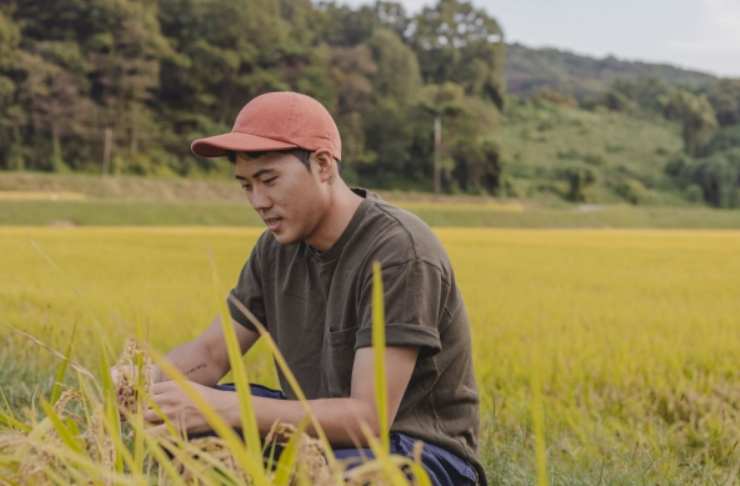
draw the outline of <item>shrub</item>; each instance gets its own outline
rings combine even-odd
[[[704,194],[701,186],[697,184],[692,184],[685,188],[684,192],[686,199],[692,202],[702,202],[704,198]]]
[[[681,174],[684,169],[691,161],[689,157],[684,154],[679,154],[674,157],[670,159],[664,168],[664,173],[672,177],[677,177]]]
[[[705,201],[710,205],[720,208],[732,208],[740,206],[740,149],[730,149],[698,160],[685,166],[682,171],[681,177],[685,185],[696,184],[702,188]]]
[[[740,125],[726,128],[719,131],[712,139],[708,145],[707,152],[711,154],[734,148],[740,148]]]
[[[531,96],[532,99],[545,101],[557,105],[572,107],[577,107],[578,105],[577,101],[570,96],[549,88],[545,88],[538,91]]]
[[[584,202],[587,200],[586,193],[587,188],[594,184],[597,179],[596,171],[591,167],[585,165],[573,164],[560,168],[557,172],[558,177],[568,183],[568,190],[565,196],[569,201],[576,202]]]
[[[640,181],[632,179],[626,179],[617,184],[614,191],[627,201],[634,205],[643,205],[654,204],[660,201],[656,194],[645,187]]]

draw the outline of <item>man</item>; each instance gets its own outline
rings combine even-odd
[[[340,176],[341,144],[337,127],[326,109],[314,99],[296,93],[284,92],[261,95],[242,108],[231,133],[194,141],[191,151],[202,157],[228,156],[235,166],[235,175],[253,208],[260,214],[267,227],[250,254],[232,294],[265,325],[289,364],[334,449],[354,449],[357,439],[366,447],[360,425],[363,420],[376,435],[380,432],[375,408],[371,335],[372,262],[380,261],[385,292],[389,419],[394,453],[409,453],[414,440],[425,441],[425,465],[436,485],[487,484],[477,453],[479,430],[479,400],[473,371],[469,322],[448,258],[436,236],[419,218],[386,203],[369,191],[348,188]],[[171,351],[166,357],[196,384],[198,392],[235,428],[240,427],[237,395],[231,391],[213,388],[230,369],[221,321],[217,318],[200,337]],[[167,416],[193,434],[207,432],[210,426],[178,386],[156,368],[152,397]],[[280,382],[285,395],[253,396],[254,410],[262,437],[276,420],[297,424],[305,413],[281,373]],[[258,332],[232,302],[228,303],[242,352],[246,353],[259,338]],[[145,419],[154,422],[162,419],[153,411],[146,412]]]

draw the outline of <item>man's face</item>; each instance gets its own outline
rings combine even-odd
[[[252,206],[259,214],[278,242],[284,245],[293,244],[310,239],[319,225],[324,205],[324,199],[319,182],[313,172],[309,172],[304,164],[291,154],[270,153],[255,159],[245,158],[240,154],[236,157],[235,176],[240,182]]]

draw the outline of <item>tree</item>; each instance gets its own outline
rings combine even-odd
[[[413,165],[412,152],[414,137],[414,109],[422,86],[418,64],[415,54],[395,33],[385,28],[380,27],[375,29],[367,43],[376,67],[376,71],[368,76],[372,85],[371,102],[363,112],[365,138],[367,150],[374,155],[372,164],[364,164],[357,167],[360,176],[365,180],[371,181],[381,187],[389,185],[400,175],[408,179],[419,179],[419,173]]]
[[[685,185],[696,184],[702,188],[704,200],[711,205],[720,208],[729,208],[740,207],[740,149],[734,148],[724,151],[715,153],[686,166],[682,175]]]
[[[707,148],[708,154],[711,154],[727,150],[732,148],[736,148],[740,149],[740,125],[734,125],[719,130],[711,140]]]
[[[568,191],[565,197],[570,201],[579,203],[587,201],[587,189],[595,183],[598,178],[594,169],[588,166],[577,164],[572,164],[558,169],[558,175],[568,183]]]
[[[372,78],[373,89],[377,96],[391,98],[400,103],[407,101],[413,101],[418,95],[422,84],[418,62],[414,53],[395,33],[383,28],[377,28],[367,42],[377,68]]]
[[[68,105],[79,114],[94,103],[96,114],[88,114],[89,130],[96,129],[96,138],[102,142],[104,128],[112,128],[122,142],[127,140],[131,152],[135,154],[138,149],[141,120],[148,115],[148,104],[159,85],[159,63],[162,56],[168,52],[169,46],[160,33],[155,4],[149,0],[41,0],[34,2],[19,2],[13,15],[23,27],[24,41],[21,46],[31,57],[26,56],[25,65],[39,67],[49,76],[53,70],[52,65],[60,68],[59,80],[50,81],[49,90],[65,91],[61,105]],[[92,137],[86,139],[73,137],[64,144],[63,150],[68,151],[78,142],[84,149],[86,159],[99,159],[102,149],[96,154],[91,153]],[[42,84],[36,83],[32,89],[26,90],[27,100],[44,95],[39,89]],[[52,138],[58,141],[58,128],[52,125]],[[30,79],[39,80],[41,76],[26,71]],[[75,97],[80,97],[80,103],[69,101]],[[51,65],[41,67],[40,59]],[[81,137],[83,130],[73,130]]]
[[[365,164],[375,162],[376,154],[366,151],[365,136],[365,131],[363,123],[363,113],[370,108],[372,101],[373,88],[371,78],[377,71],[377,66],[374,61],[371,51],[366,45],[361,44],[353,47],[329,47],[330,61],[329,74],[331,81],[334,86],[335,98],[333,113],[342,137],[344,149],[344,156],[350,164]]]
[[[435,7],[425,7],[421,13],[413,18],[408,27],[408,41],[413,47],[419,59],[423,80],[429,84],[442,84],[446,82],[452,82],[463,86],[468,95],[486,98],[502,108],[506,91],[501,78],[505,62],[505,47],[502,30],[496,20],[489,16],[481,9],[476,9],[468,2],[456,0],[440,0]]]
[[[404,38],[412,20],[407,16],[404,6],[399,3],[384,1],[376,1],[375,6],[375,11],[376,17],[381,26],[393,32],[400,38]]]
[[[384,1],[355,9],[332,1],[315,3],[310,0],[13,0],[0,10],[0,168],[64,169],[100,171],[100,157],[114,162],[113,173],[160,174],[227,169],[223,161],[194,158],[188,150],[192,139],[226,130],[246,101],[267,91],[293,90],[315,97],[331,111],[342,135],[347,176],[387,187],[427,187],[436,173],[438,190],[454,189],[494,191],[499,154],[493,145],[483,146],[496,128],[504,93],[501,77],[504,44],[498,23],[462,0],[443,0],[417,17],[409,17],[400,3]],[[435,119],[442,142],[436,144],[436,171],[432,171]],[[462,153],[475,154],[475,161],[468,161]]]
[[[498,196],[505,196],[507,188],[505,166],[500,147],[494,142],[489,140],[477,145],[466,140],[456,144],[451,154],[455,160],[455,167],[453,171],[453,176],[462,190],[466,192],[477,192],[481,191]]]
[[[442,85],[426,85],[418,102],[418,116],[420,133],[430,142],[431,126],[437,128],[434,146],[434,155],[435,195],[444,189],[449,190],[452,184],[464,185],[467,189],[474,190],[485,185],[478,179],[488,172],[479,167],[488,163],[484,159],[493,157],[491,146],[481,147],[490,135],[497,124],[498,109],[493,104],[466,95],[463,87],[452,83]],[[463,154],[476,153],[477,162],[464,160]],[[424,158],[429,161],[429,154]]]
[[[334,96],[325,65],[330,56],[315,46],[316,38],[312,25],[320,24],[321,16],[302,0],[276,2],[269,0],[158,0],[158,17],[162,32],[176,52],[163,58],[160,74],[160,93],[154,105],[172,127],[165,143],[166,150],[177,155],[186,165],[209,169],[219,162],[191,157],[188,144],[192,139],[229,129],[240,108],[251,98],[269,91],[293,89],[312,95],[331,106]],[[296,22],[295,28],[288,22]]]
[[[61,45],[51,42],[37,44],[38,53],[22,52],[16,64],[16,70],[20,79],[18,99],[29,115],[32,132],[41,146],[48,146],[44,141],[51,140],[50,153],[38,154],[36,164],[32,167],[57,171],[66,168],[62,147],[62,137],[85,137],[89,135],[87,131],[92,109],[92,104],[89,99],[82,96],[80,80],[69,70],[52,61],[54,53],[65,48],[74,50],[75,45]],[[76,57],[76,53],[66,53],[72,58]]]
[[[14,22],[0,11],[0,113],[4,114],[0,118],[0,165],[5,168],[20,169],[24,168],[24,162],[22,154],[21,137],[19,126],[23,114],[15,102],[16,84],[12,78],[13,67],[17,59],[17,50],[21,39],[20,30]]]
[[[442,170],[446,163],[442,160],[449,152],[449,147],[453,146],[455,135],[455,121],[464,120],[470,118],[471,112],[466,105],[462,102],[465,97],[462,87],[451,83],[447,83],[441,86],[432,85],[426,86],[423,95],[418,104],[421,112],[429,115],[433,118],[434,136],[434,160],[433,167],[434,193],[437,197],[442,191]],[[448,180],[452,169],[447,165]],[[443,123],[446,128],[444,139],[442,132]],[[446,122],[450,122],[450,126],[446,126]]]
[[[533,93],[529,99],[545,101],[552,104],[574,108],[578,106],[578,102],[574,98],[554,90],[546,88]]]
[[[718,121],[721,126],[727,126],[740,124],[740,79],[723,79],[712,88],[708,94],[708,99],[715,111]]]
[[[718,126],[715,114],[705,95],[695,95],[682,89],[674,88],[660,98],[665,117],[670,120],[678,121],[683,126],[684,152],[693,157],[700,155],[713,131]]]
[[[668,91],[667,85],[657,78],[651,76],[641,75],[636,80],[632,80],[621,78],[615,80],[610,87],[610,91],[618,94],[624,97],[632,103],[632,106],[644,111],[660,113],[662,108],[660,101],[660,97]]]

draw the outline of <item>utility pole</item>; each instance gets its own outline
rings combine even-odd
[[[103,162],[102,175],[104,179],[108,177],[110,169],[110,162],[112,139],[112,130],[110,127],[106,127],[105,130],[104,147]]]
[[[441,116],[437,114],[434,121],[434,201],[438,200],[441,190],[441,127]]]

